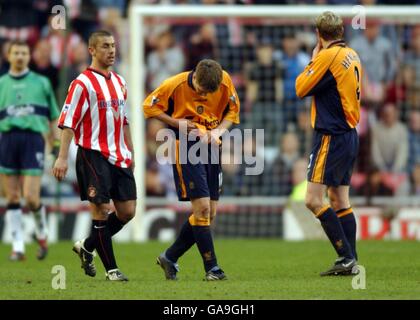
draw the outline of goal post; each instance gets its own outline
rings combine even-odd
[[[145,122],[142,109],[142,103],[145,97],[145,84],[146,74],[145,47],[143,39],[145,32],[145,18],[154,17],[183,18],[195,18],[199,19],[212,18],[269,18],[296,19],[313,19],[324,11],[332,11],[345,18],[352,18],[359,14],[365,14],[366,18],[379,18],[406,24],[420,23],[420,6],[370,6],[366,7],[342,5],[335,6],[289,5],[255,5],[216,5],[212,6],[196,5],[131,5],[129,12],[129,39],[129,98],[131,129],[135,154],[135,176],[137,184],[137,202],[136,225],[141,224],[146,208],[145,174],[146,170],[145,157]],[[135,227],[134,241],[142,241],[146,239],[141,228]]]

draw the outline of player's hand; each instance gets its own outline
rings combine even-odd
[[[178,126],[177,126],[182,133],[186,135],[188,135],[189,132],[195,129],[197,129],[197,127],[194,122],[190,121],[192,120],[182,119],[178,119]],[[185,131],[186,129],[186,133]]]
[[[209,130],[205,133],[207,134],[202,138],[204,143],[210,144],[210,143],[214,144],[219,145],[221,144],[220,137],[218,133],[218,130]]]
[[[53,169],[53,174],[55,178],[59,181],[62,181],[65,177],[67,173],[68,168],[68,164],[67,160],[61,158],[57,158],[57,159],[55,162]]]
[[[316,59],[315,58],[319,53],[322,49],[322,45],[320,41],[318,41],[318,42],[314,49],[313,48],[312,56],[312,60]]]

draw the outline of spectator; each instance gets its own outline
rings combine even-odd
[[[8,71],[10,67],[7,56],[8,56],[7,51],[8,53],[9,43],[10,42],[5,42],[0,48],[0,76],[8,72]]]
[[[300,50],[301,44],[299,40],[296,36],[295,32],[291,31],[286,33],[283,39],[283,51],[276,51],[274,54],[275,59],[283,66],[284,70],[284,78],[283,87],[284,97],[286,101],[297,101],[298,99],[296,95],[295,88],[295,81],[297,77],[302,71],[309,62],[310,58],[308,54]]]
[[[72,63],[73,58],[73,54],[75,47],[83,40],[77,33],[71,32],[66,34],[65,30],[57,29],[52,28],[51,24],[49,24],[47,29],[45,32],[45,37],[51,45],[51,62],[53,66],[59,69],[63,66],[67,66],[67,65]]]
[[[418,163],[414,166],[413,170],[411,174],[412,182],[413,182],[412,187],[412,195],[420,196],[420,163]]]
[[[299,140],[295,133],[291,132],[287,132],[282,136],[279,151],[277,156],[270,168],[264,173],[263,180],[263,188],[267,189],[264,194],[277,196],[284,195],[289,195],[292,190],[292,178],[291,174],[294,163],[299,159]]]
[[[63,0],[69,10],[69,15],[73,29],[79,34],[80,34],[85,42],[88,42],[89,35],[98,28],[98,22],[99,18],[98,9],[97,5],[95,4],[95,0],[80,0],[76,1],[68,0]]]
[[[408,134],[406,125],[399,121],[397,108],[394,104],[388,103],[383,108],[380,117],[380,121],[373,126],[372,131],[372,156],[374,165],[380,170],[388,172],[399,173],[406,172],[408,156]]]
[[[179,47],[175,45],[172,33],[168,29],[159,35],[157,40],[155,49],[149,54],[147,61],[147,67],[149,74],[148,76],[150,85],[149,90],[153,90],[159,86],[162,82],[171,76],[176,74],[184,70],[184,56],[182,51]]]
[[[59,82],[59,72],[57,68],[52,65],[50,60],[51,54],[51,46],[49,42],[45,39],[40,39],[36,44],[33,52],[33,56],[31,69],[34,71],[39,73],[47,77],[50,81],[55,93],[57,94],[57,90]]]
[[[244,119],[251,123],[251,127],[256,128],[264,128],[266,131],[266,144],[273,145],[277,142],[282,129],[283,119],[281,104],[283,100],[283,71],[281,66],[273,59],[273,47],[270,39],[263,39],[257,48],[257,61],[251,64],[247,76],[248,82],[246,96],[246,104],[251,105],[251,119]]]
[[[365,196],[369,198],[375,196],[394,196],[394,187],[387,185],[384,181],[382,173],[377,167],[372,167],[370,171],[367,175],[367,179],[363,183],[359,183],[355,186],[352,182],[352,188],[351,190],[354,195],[358,195]]]
[[[290,200],[303,203],[305,199],[306,192],[307,186],[307,179],[306,175],[308,164],[308,160],[301,158],[295,161],[292,168],[291,177],[292,188],[290,196]]]
[[[169,164],[162,165],[158,163],[157,158],[158,154],[157,153],[160,144],[156,140],[156,136],[159,130],[167,128],[161,121],[155,119],[151,119],[147,121],[146,142],[146,183],[146,194],[150,196],[175,196],[176,193],[172,178],[172,166]]]
[[[0,3],[0,43],[10,40],[20,40],[28,43],[31,47],[35,44],[39,37],[38,18],[38,13],[35,4],[38,1],[26,0],[2,0]]]
[[[311,125],[310,111],[305,106],[297,105],[299,111],[297,115],[297,120],[296,133],[299,140],[299,154],[308,158],[312,148],[312,143],[313,131]]]
[[[407,126],[399,121],[398,112],[394,104],[389,103],[384,106],[378,123],[373,126],[372,131],[372,155],[373,165],[381,171],[380,175],[381,181],[397,195],[406,195],[409,191],[409,186],[407,176],[408,154],[409,148]]]
[[[67,72],[67,84],[65,87],[69,86],[71,81],[74,79],[81,73],[89,66],[89,56],[88,47],[86,43],[84,42],[80,42],[74,47],[73,54],[73,58]]]
[[[410,175],[411,175],[417,164],[420,164],[420,110],[414,110],[410,112],[409,119],[409,148],[408,171]]]
[[[406,54],[403,64],[403,68],[404,82],[406,89],[406,101],[409,108],[415,108],[420,106],[420,25],[416,25],[418,26],[413,27],[411,41],[411,46],[410,50]]]
[[[365,84],[364,97],[367,103],[372,104],[376,106],[385,100],[385,95],[387,88],[391,85],[395,78],[397,57],[393,51],[393,46],[391,42],[380,34],[380,24],[376,21],[368,21],[363,34],[355,37],[350,41],[350,46],[359,53],[365,72]]]
[[[215,26],[211,23],[206,23],[201,26],[197,33],[195,33],[190,37],[189,41],[186,46],[186,57],[187,63],[186,65],[188,70],[192,70],[202,59],[214,59],[215,57],[216,33]]]

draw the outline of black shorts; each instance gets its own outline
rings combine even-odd
[[[358,135],[355,129],[354,129],[343,134],[337,135],[326,135],[316,131],[315,133],[312,152],[310,156],[307,179],[311,182],[335,187],[343,185],[349,185],[351,178],[354,164],[358,153],[359,143]]]
[[[109,203],[110,199],[120,201],[136,200],[136,186],[133,171],[129,168],[121,168],[111,164],[107,160],[99,151],[91,150],[78,147],[76,162],[76,171],[80,194],[81,201],[88,200],[94,204]]]
[[[44,166],[44,155],[45,143],[42,134],[28,130],[14,129],[10,131],[1,133],[0,142],[0,173],[11,175],[23,175],[38,176],[42,175]]]

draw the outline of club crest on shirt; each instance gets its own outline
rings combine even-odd
[[[306,76],[309,76],[314,73],[314,70],[313,69],[309,69],[306,73]]]
[[[204,107],[202,105],[198,105],[196,109],[198,114],[202,114],[204,111]]]
[[[87,192],[87,193],[90,198],[94,198],[97,194],[97,191],[95,187],[91,186],[89,186]]]

